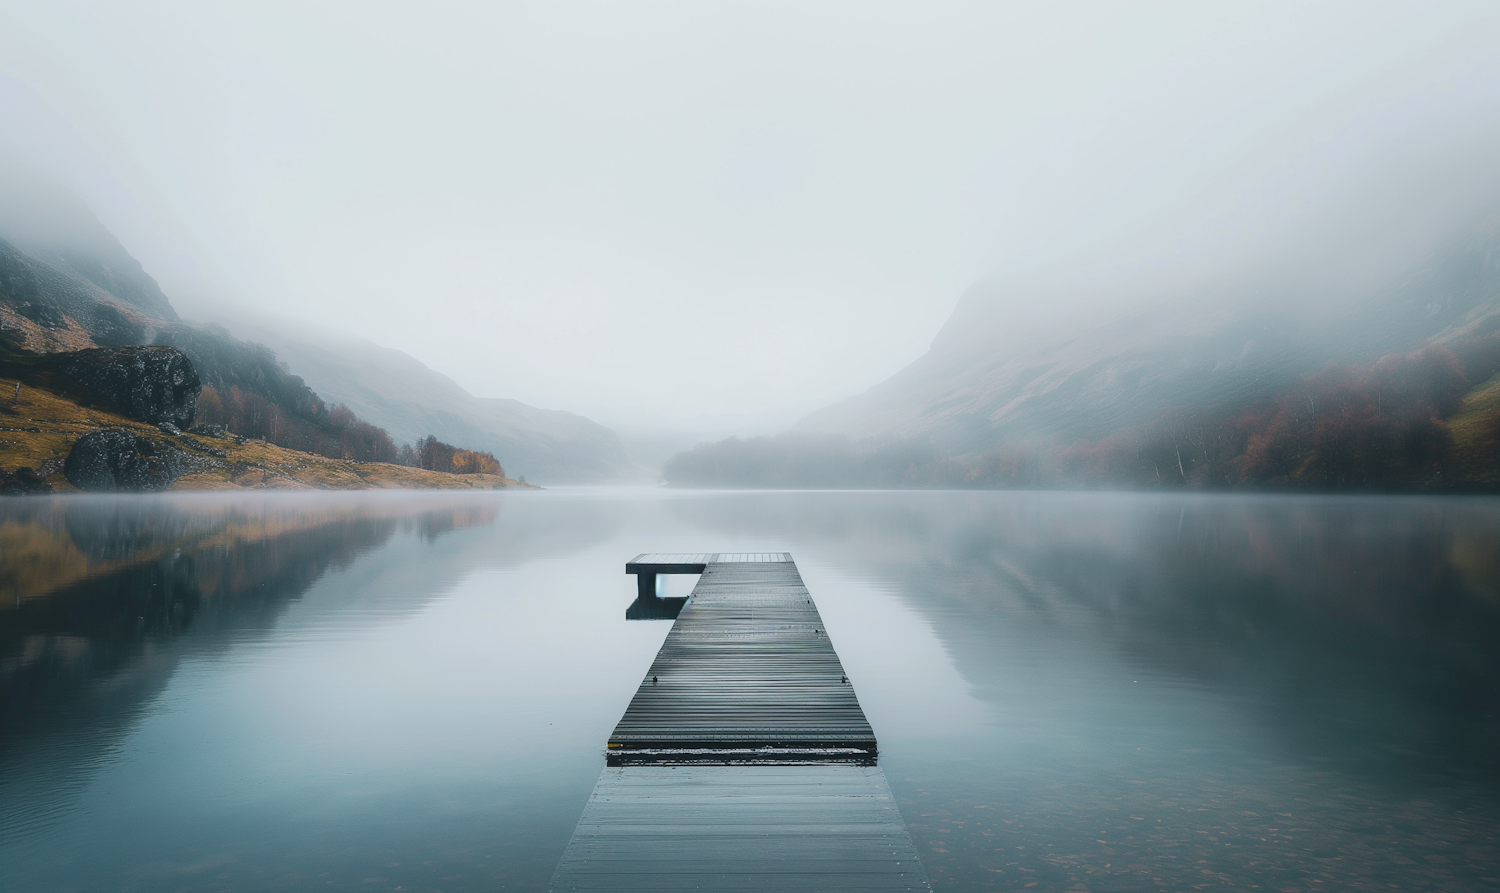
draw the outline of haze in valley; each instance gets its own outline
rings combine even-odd
[[[1006,351],[1145,306],[1272,303],[1298,314],[1345,305],[1393,278],[1495,202],[1500,134],[1500,59],[1491,51],[1500,13],[1486,3],[1265,5],[971,4],[514,5],[260,4],[239,7],[150,2],[9,4],[0,13],[0,151],[78,194],[190,320],[227,323],[237,333],[401,350],[474,395],[578,413],[624,434],[643,468],[700,439],[771,433],[882,381],[922,356],[967,291],[985,322],[989,350]]]

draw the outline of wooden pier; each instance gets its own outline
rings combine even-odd
[[[784,553],[643,554],[626,565],[639,578],[638,598],[626,616],[645,619],[675,616],[675,623],[606,745],[607,763],[554,877],[553,891],[626,890],[810,891],[931,889],[877,760],[877,741],[790,554]],[[680,606],[656,597],[656,574],[700,573],[698,584]]]
[[[765,758],[804,757],[809,749],[853,760],[873,760],[877,753],[876,740],[819,615],[791,557],[785,553],[754,553],[747,555],[644,555],[627,564],[627,571],[639,574],[690,573],[676,568],[696,568],[702,575],[608,742],[611,762],[670,758],[678,762],[691,751],[711,760],[716,752],[741,760],[750,751],[761,751]]]

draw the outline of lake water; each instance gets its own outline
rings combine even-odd
[[[670,626],[623,619],[635,587],[622,565],[638,552],[791,551],[881,743],[881,761],[935,889],[1177,890],[1231,886],[1275,890],[1500,889],[1500,500],[954,492],[708,493],[630,490],[561,490],[491,494],[257,494],[0,500],[0,890],[544,890],[604,763],[603,745]],[[673,577],[667,595],[686,594],[695,578]]]

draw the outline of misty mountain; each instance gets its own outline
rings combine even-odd
[[[131,305],[67,267],[55,266],[28,254],[0,235],[0,328],[12,332],[29,351],[46,352],[81,349],[96,346],[110,347],[141,343],[149,337],[153,321],[137,307]]]
[[[155,281],[83,203],[62,187],[42,177],[11,172],[0,178],[0,328],[9,344],[35,355],[102,347],[160,344],[176,347],[189,357],[203,384],[225,394],[248,394],[281,418],[274,426],[283,436],[271,435],[273,440],[302,450],[330,425],[329,407],[263,345],[236,340],[223,330],[200,329],[183,323]]]
[[[867,392],[813,413],[783,436],[703,444],[668,461],[662,475],[675,484],[742,486],[1242,486],[1488,488],[1500,484],[1500,274],[1500,223],[1493,219],[1463,231],[1397,279],[1357,300],[1300,301],[1273,289],[1221,288],[1221,298],[1194,293],[1145,310],[1049,331],[1017,316],[1018,297],[985,284],[970,290],[923,357]]]
[[[1500,331],[1500,227],[1490,222],[1453,239],[1399,280],[1346,310],[1319,315],[1291,311],[1273,294],[1262,300],[1185,300],[1080,327],[1077,331],[1026,342],[1012,333],[1006,309],[1010,295],[979,287],[967,294],[923,357],[866,392],[813,413],[798,423],[797,431],[863,438],[922,438],[959,453],[986,448],[1008,438],[1027,437],[1067,442],[1100,439],[1177,406],[1223,412],[1267,399],[1336,360],[1370,363],[1387,354],[1414,350],[1429,342],[1453,345]]]
[[[86,302],[118,303],[151,319],[175,321],[178,316],[156,282],[80,199],[46,179],[0,166],[0,236],[30,259],[41,288],[53,303],[89,315]]]
[[[1267,395],[1319,366],[1322,353],[1316,339],[1290,321],[1253,313],[1238,316],[1206,305],[1131,314],[1058,339],[1025,346],[977,344],[965,307],[960,307],[923,357],[867,392],[814,413],[799,422],[798,431],[866,437],[927,438],[959,452],[981,449],[1006,436],[1096,439],[1170,406],[1233,403]],[[997,342],[1005,337],[1003,327],[995,333]]]
[[[19,349],[38,354],[137,344],[161,344],[176,347],[189,357],[202,380],[222,401],[260,405],[276,416],[264,437],[296,440],[285,444],[301,450],[332,424],[330,404],[345,404],[360,418],[384,429],[398,441],[413,442],[430,434],[468,448],[494,452],[511,473],[553,482],[596,482],[628,476],[634,469],[617,437],[611,430],[571,413],[538,409],[512,400],[475,398],[453,382],[399,351],[353,342],[311,342],[264,333],[276,346],[235,337],[224,327],[183,322],[155,281],[86,206],[66,190],[42,177],[9,172],[0,177],[0,328]]]
[[[592,483],[644,476],[630,460],[616,432],[574,413],[536,408],[515,400],[475,397],[454,381],[403,352],[364,341],[316,334],[293,334],[290,326],[234,318],[227,320],[235,333],[268,345],[326,401],[346,405],[362,418],[387,430],[397,441],[410,442],[431,434],[443,440],[492,452],[502,459],[510,476],[525,475],[528,480],[556,483]]]
[[[1337,329],[1325,333],[1344,357],[1369,357],[1410,350],[1430,342],[1459,348],[1466,342],[1500,332],[1500,216],[1474,226],[1447,241],[1422,262],[1355,307],[1337,321]]]

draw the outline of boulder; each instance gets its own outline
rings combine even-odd
[[[85,434],[76,441],[64,465],[64,474],[72,485],[84,491],[124,492],[148,492],[166,489],[183,474],[187,463],[182,451],[122,429],[96,429]]]
[[[117,412],[130,418],[155,425],[169,425],[179,429],[189,428],[193,424],[201,382],[187,356],[175,348],[163,346],[128,346],[111,349],[91,349],[58,356],[55,368],[69,383],[81,388]]]

